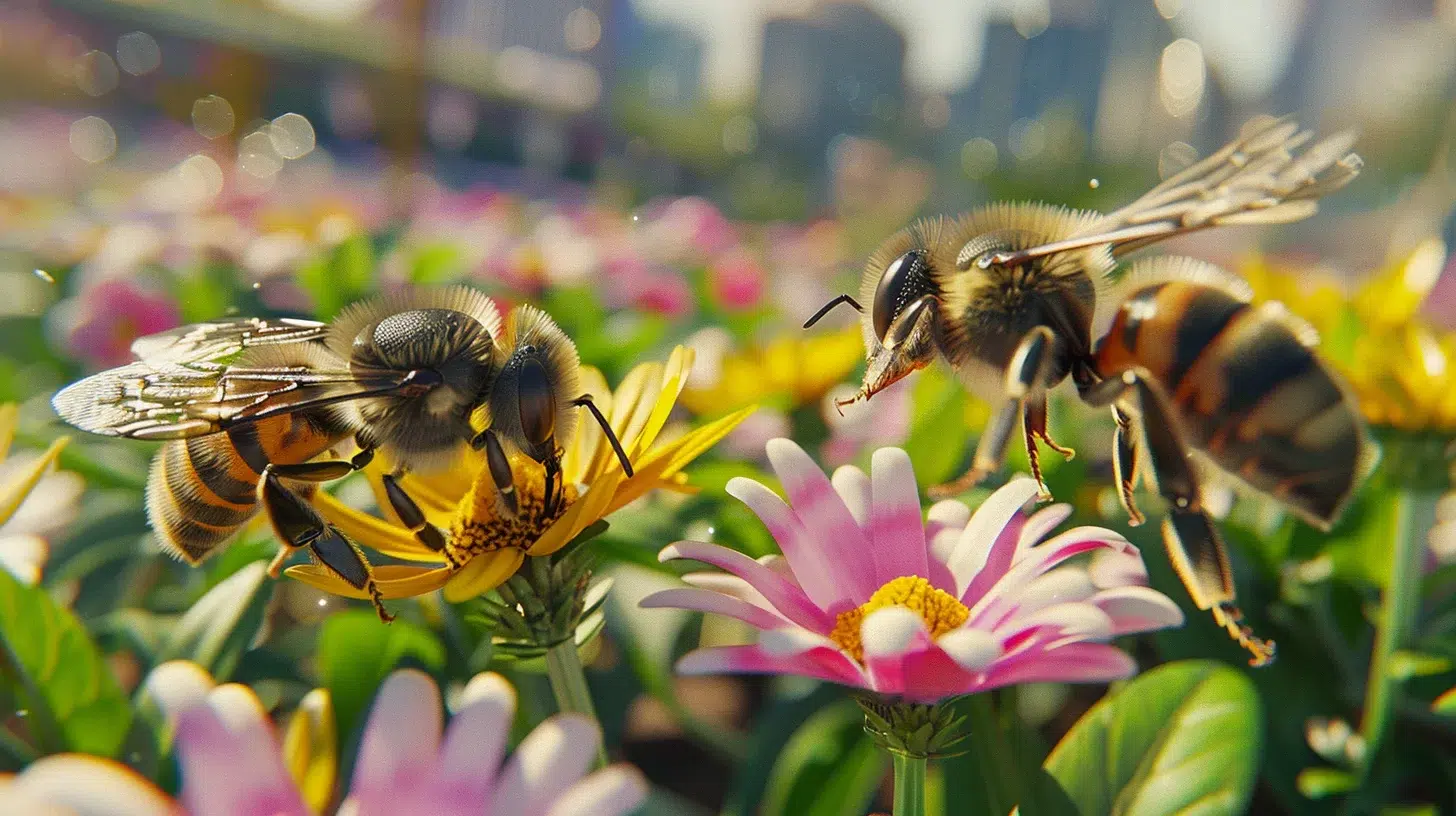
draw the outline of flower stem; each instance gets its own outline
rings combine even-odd
[[[548,677],[559,711],[584,715],[600,726],[574,639],[569,638],[548,649],[545,657],[548,669]],[[598,744],[597,767],[604,767],[607,762],[605,746]]]
[[[893,816],[926,816],[926,798],[927,758],[923,756],[915,756],[900,752],[892,752],[894,779],[894,787]]]
[[[1427,532],[1433,519],[1437,493],[1425,490],[1402,488],[1395,491],[1394,519],[1392,526],[1392,561],[1371,659],[1361,722],[1361,735],[1365,744],[1363,771],[1367,776],[1387,731],[1396,693],[1393,666],[1396,653],[1406,639],[1415,617],[1421,590],[1420,574]]]

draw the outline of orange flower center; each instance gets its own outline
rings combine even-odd
[[[872,612],[892,606],[904,607],[916,613],[922,618],[932,639],[962,626],[969,617],[969,609],[952,595],[932,586],[927,579],[917,576],[901,576],[887,583],[875,592],[865,604],[839,614],[829,638],[858,662],[863,663],[863,646],[861,638],[862,621]]]
[[[456,566],[463,565],[476,555],[511,548],[527,550],[539,539],[578,497],[575,485],[565,484],[565,500],[559,500],[555,513],[545,513],[545,471],[540,464],[524,456],[514,455],[511,461],[518,507],[514,514],[509,513],[487,467],[481,466],[469,490],[459,503],[447,539],[445,555]]]

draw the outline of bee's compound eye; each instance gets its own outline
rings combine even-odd
[[[533,445],[542,445],[550,439],[554,432],[557,404],[553,386],[545,366],[533,356],[523,359],[518,375],[518,388],[517,393],[521,427],[527,441]]]
[[[871,316],[876,336],[883,342],[892,322],[899,312],[911,301],[926,293],[929,287],[925,272],[925,252],[917,249],[904,253],[892,262],[882,274],[876,289],[871,308]]]

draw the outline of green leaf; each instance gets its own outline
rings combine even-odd
[[[0,570],[0,692],[19,703],[35,745],[45,753],[73,751],[114,757],[131,726],[132,710],[103,658],[76,617],[55,603],[42,589],[21,584],[5,570]]]
[[[913,386],[914,414],[909,435],[904,446],[914,462],[917,477],[924,484],[935,484],[947,481],[957,475],[956,470],[964,458],[971,433],[965,418],[966,392],[960,382],[934,368],[922,371]]]
[[[885,774],[889,759],[864,732],[862,711],[851,701],[846,700],[815,712],[789,740],[775,765],[762,811],[765,816],[836,816],[865,813]]]
[[[263,624],[267,604],[272,595],[273,582],[268,579],[265,562],[255,561],[221,581],[193,604],[177,623],[159,653],[159,661],[187,659],[201,666],[221,683],[229,679],[241,656],[254,642]]]
[[[341,242],[325,255],[314,259],[299,269],[297,276],[299,284],[313,299],[316,316],[326,320],[333,317],[345,306],[359,299],[367,290],[373,279],[374,252],[367,235],[358,234]]]
[[[413,257],[410,272],[411,282],[424,285],[442,283],[460,274],[463,270],[462,253],[458,247],[445,243],[438,243],[418,248]]]
[[[1301,772],[1297,778],[1298,790],[1307,798],[1315,800],[1346,794],[1359,787],[1359,778],[1353,773],[1333,768],[1310,768]]]
[[[1201,814],[1244,813],[1255,783],[1261,739],[1260,701],[1251,682],[1242,673],[1212,661],[1187,661],[1164,665],[1131,681],[1117,694],[1098,703],[1068,733],[1048,757],[1046,767],[1084,814],[1123,814],[1131,816],[1196,812]]]
[[[340,734],[351,734],[362,719],[377,687],[400,662],[408,658],[432,671],[439,671],[445,663],[445,647],[431,631],[399,619],[387,625],[382,623],[374,612],[365,610],[347,610],[331,616],[322,626],[317,647],[317,659],[321,681],[332,697]]]

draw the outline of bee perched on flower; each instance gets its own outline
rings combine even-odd
[[[322,516],[363,546],[410,563],[375,567],[375,581],[384,599],[405,598],[442,590],[447,600],[458,602],[495,589],[519,569],[528,556],[551,556],[604,517],[656,488],[688,491],[682,469],[734,428],[753,408],[742,409],[658,445],[659,438],[692,365],[692,351],[678,346],[666,362],[638,365],[613,392],[598,369],[582,366],[580,378],[581,391],[592,395],[634,467],[630,477],[622,470],[608,439],[595,424],[578,423],[571,438],[563,441],[561,463],[564,497],[548,509],[545,468],[530,458],[516,453],[508,459],[517,510],[508,513],[485,453],[470,452],[449,469],[433,474],[406,473],[398,484],[416,498],[427,522],[447,531],[443,550],[428,548],[394,515],[387,519],[362,512],[321,491],[313,499]],[[331,593],[365,599],[363,592],[319,565],[298,565],[285,573]],[[384,509],[389,507],[384,478],[391,469],[382,456],[363,469]]]

